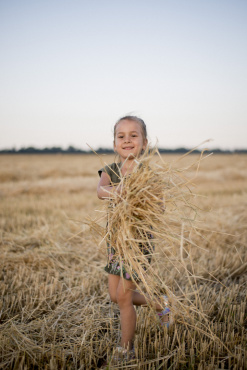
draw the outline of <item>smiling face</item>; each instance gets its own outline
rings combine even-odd
[[[114,141],[114,149],[119,155],[122,163],[127,158],[132,159],[139,156],[142,150],[146,148],[147,143],[147,139],[144,137],[141,126],[138,122],[124,119],[117,124],[116,129]]]

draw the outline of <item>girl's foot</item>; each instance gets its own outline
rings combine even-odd
[[[135,352],[133,347],[131,350],[128,350],[120,346],[116,347],[113,353],[113,358],[112,356],[111,364],[117,364],[121,362],[125,362],[136,359],[135,358]]]
[[[161,326],[169,328],[173,321],[171,310],[168,305],[168,299],[166,295],[163,296],[163,297],[165,309],[162,311],[157,313],[159,317]]]

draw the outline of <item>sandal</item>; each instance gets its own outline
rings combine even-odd
[[[135,352],[133,347],[131,350],[128,350],[120,346],[119,346],[117,347],[116,347],[113,353],[112,359],[111,360],[111,364],[117,364],[121,362],[126,362],[132,360],[133,360],[137,357],[135,357]]]
[[[171,310],[169,306],[168,305],[168,299],[166,295],[165,295],[161,298],[163,298],[165,309],[162,311],[157,313],[157,314],[159,317],[160,321],[160,325],[163,327],[169,328],[173,323],[173,319]],[[168,317],[168,321],[163,321],[162,318],[167,315]]]

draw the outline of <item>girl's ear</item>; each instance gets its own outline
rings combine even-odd
[[[145,150],[147,146],[148,142],[148,141],[146,138],[143,143],[143,149]]]
[[[116,151],[115,140],[114,142],[113,140],[113,147],[115,153]]]

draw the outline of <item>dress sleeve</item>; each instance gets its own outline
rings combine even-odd
[[[106,165],[106,166],[102,168],[99,170],[98,171],[99,176],[101,177],[102,172],[103,172],[107,173],[111,180],[112,180],[112,165]]]
[[[109,177],[110,181],[112,184],[116,184],[120,182],[121,178],[121,177],[119,174],[119,165],[115,163],[111,163],[113,164],[107,165],[99,170],[98,171],[99,176],[101,177],[102,172],[106,172]]]
[[[98,170],[99,177],[101,177],[102,172],[106,172],[105,168],[101,168],[103,169]]]

